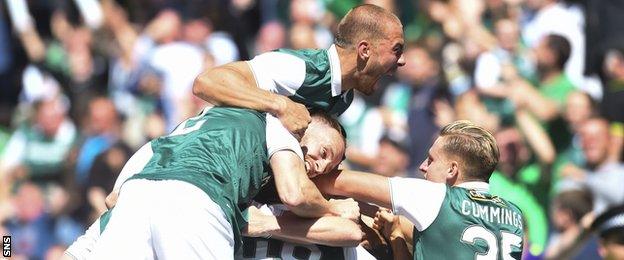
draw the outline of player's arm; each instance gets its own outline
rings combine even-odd
[[[230,63],[207,70],[198,76],[195,81],[193,87],[193,94],[201,98],[218,106],[220,105],[242,107],[271,113],[277,115],[281,113],[284,108],[287,98],[259,88],[256,83],[252,72],[247,63],[242,61]]]
[[[240,61],[230,63],[207,70],[198,76],[195,81],[193,87],[193,94],[204,100],[209,102],[217,106],[230,106],[247,108],[270,113],[278,117],[288,130],[292,132],[297,132],[305,129],[311,119],[309,113],[304,105],[296,103],[284,96],[260,88],[257,84],[250,66],[245,62]]]
[[[393,255],[393,259],[410,259],[414,256],[411,250],[412,246],[414,225],[405,218],[401,216],[394,215],[386,209],[382,209],[377,212],[373,227],[381,232],[386,240],[392,248]]]
[[[395,259],[413,259],[413,237],[414,225],[406,218],[402,216],[398,216],[399,222],[399,227],[401,230],[401,236],[394,237],[397,243],[401,243],[396,245],[391,245],[395,253],[394,252]],[[400,254],[396,252],[400,250]]]
[[[512,97],[515,101],[514,102],[517,107],[524,107],[542,121],[549,121],[554,119],[561,114],[561,104],[542,95],[538,90],[525,80],[518,80],[513,83]]]
[[[270,162],[273,173],[276,186],[280,200],[294,213],[299,216],[306,217],[319,217],[328,215],[339,216],[346,214],[348,218],[355,217],[357,210],[357,214],[359,217],[359,210],[355,201],[352,205],[339,205],[336,203],[331,203],[325,199],[318,189],[308,177],[306,173],[303,160],[294,152],[290,150],[281,150],[274,153],[271,157]]]
[[[446,194],[446,185],[441,183],[435,183],[421,179],[396,177],[390,178],[369,173],[345,170],[339,170],[337,173],[329,174],[315,178],[314,180],[316,184],[323,193],[342,196],[351,197],[355,199],[376,204],[382,207],[391,208],[395,214],[404,216],[415,225],[417,229],[421,231],[427,228],[436,218]]]
[[[77,240],[72,243],[64,253],[61,259],[66,260],[72,260],[87,259],[91,252],[94,248],[100,236],[100,219],[98,218],[87,230],[83,235],[77,238]]]
[[[376,204],[382,207],[391,208],[392,206],[389,182],[389,178],[387,177],[364,172],[345,170],[338,170],[337,172],[321,176],[314,178],[314,181],[319,189],[324,193],[340,196],[350,197],[355,199]]]
[[[344,218],[329,216],[314,219],[302,218],[291,213],[272,206],[263,206],[261,210],[253,206],[248,209],[249,215],[249,223],[247,228],[243,234],[247,236],[268,236],[282,240],[296,243],[311,244],[318,244],[332,246],[356,246],[362,241],[363,234],[358,225],[354,222]]]
[[[535,118],[530,115],[528,111],[521,109],[516,109],[516,120],[517,124],[528,143],[537,156],[537,159],[544,165],[551,165],[554,161],[556,157],[556,152],[552,141],[544,129]]]

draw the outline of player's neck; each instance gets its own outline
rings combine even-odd
[[[463,184],[463,183],[474,182],[486,182],[483,180],[477,179],[473,179],[463,178],[459,177],[455,182],[448,184],[452,186],[457,186]]]
[[[344,91],[355,88],[357,84],[357,80],[355,76],[357,67],[357,56],[355,53],[355,49],[345,48],[340,47],[336,45],[336,48],[340,62],[342,89]]]

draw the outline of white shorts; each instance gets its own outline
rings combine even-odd
[[[123,185],[116,205],[109,221],[96,244],[90,258],[95,259],[233,259],[234,241],[232,228],[221,209],[205,192],[191,184],[185,182],[172,180],[157,181],[149,180],[130,180]]]

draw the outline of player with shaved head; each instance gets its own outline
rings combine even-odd
[[[218,106],[222,105],[248,108],[270,113],[277,117],[290,132],[302,133],[310,121],[309,110],[321,110],[334,115],[339,115],[347,109],[353,98],[353,88],[369,96],[375,91],[376,82],[384,75],[393,73],[398,67],[404,65],[403,50],[404,41],[402,24],[395,15],[379,6],[364,4],[354,8],[341,20],[336,33],[335,42],[328,50],[306,49],[300,50],[280,49],[262,54],[248,61],[234,62],[210,69],[199,75],[195,81],[193,91],[195,95]]]

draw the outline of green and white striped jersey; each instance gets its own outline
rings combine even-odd
[[[354,95],[352,90],[342,91],[340,63],[335,45],[332,45],[328,50],[308,49],[299,50],[281,49],[259,55],[248,62],[252,70],[258,86],[263,89],[282,95],[288,96],[291,100],[305,105],[311,110],[321,110],[336,116],[342,114],[351,104]]]

